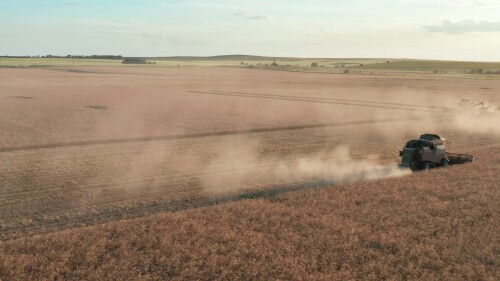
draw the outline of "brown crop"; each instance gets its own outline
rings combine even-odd
[[[104,280],[327,280],[363,279],[368,280],[396,279],[407,280],[495,280],[498,276],[499,239],[498,176],[500,147],[480,151],[478,163],[419,173],[401,178],[324,188],[173,213],[165,213],[143,218],[109,223],[103,225],[63,231],[5,242],[0,245],[0,279],[5,280]]]

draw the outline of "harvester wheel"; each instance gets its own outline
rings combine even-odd
[[[418,171],[419,167],[417,166],[419,166],[417,161],[413,161],[409,164],[411,165],[409,166],[412,171]]]
[[[441,164],[439,164],[443,167],[448,167],[449,165],[449,160],[447,158],[443,158],[441,161]]]
[[[423,170],[429,170],[431,166],[429,162],[424,162],[423,165]]]

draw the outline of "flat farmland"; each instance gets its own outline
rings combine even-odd
[[[495,148],[484,147],[474,152],[479,159],[476,163],[409,175],[404,177],[319,188],[201,208],[152,215],[135,219],[115,221],[93,226],[65,230],[7,241],[0,243],[0,278],[5,280],[265,280],[497,280],[499,275],[498,244],[499,219],[498,192],[499,146]]]
[[[467,79],[300,73],[244,69],[177,67],[168,68],[116,67],[61,67],[37,69],[0,69],[0,239],[4,240],[103,222],[215,204],[226,201],[318,186],[401,176],[405,175],[395,167],[399,150],[407,139],[417,137],[424,132],[441,134],[451,141],[452,151],[471,153],[500,145],[498,117],[479,117],[456,111],[456,104],[462,98],[499,104],[500,81]]]

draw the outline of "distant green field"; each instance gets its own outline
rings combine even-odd
[[[201,57],[153,57],[143,58],[152,64],[123,65],[121,60],[91,59],[56,58],[0,58],[0,67],[33,67],[110,66],[167,67],[187,66],[210,67],[235,67],[290,71],[297,71],[331,73],[370,74],[388,74],[407,73],[461,75],[473,73],[478,74],[496,74],[495,77],[500,74],[500,62],[471,62],[449,61],[423,60],[353,58],[309,58],[271,57],[236,55]]]
[[[60,58],[0,58],[0,66],[7,67],[5,66],[22,67],[33,67],[56,66],[116,66],[121,65],[121,60],[113,60],[91,59],[82,59]]]
[[[156,64],[144,65],[136,65],[139,66],[204,66],[208,67],[213,66],[238,66],[242,67],[277,64],[285,66],[304,67],[310,67],[313,62],[317,62],[318,66],[329,67],[345,67],[356,66],[362,64],[371,64],[384,62],[384,59],[342,59],[314,58],[280,58],[249,56],[217,56],[215,57],[181,57],[159,58],[144,58],[149,62],[153,62]],[[0,66],[25,67],[63,66],[122,66],[121,60],[87,59],[55,58],[0,58]]]
[[[312,63],[316,63],[320,67],[341,67],[358,66],[361,64],[373,64],[385,62],[386,59],[344,58],[309,58],[273,57],[250,56],[240,55],[232,55],[228,56],[202,57],[180,57],[158,58],[146,58],[150,61],[156,61],[157,65],[183,66],[187,65],[200,66],[241,66],[245,67],[252,66],[260,66],[271,65],[275,63],[281,66],[298,67],[310,67]]]
[[[399,61],[394,61],[372,64],[368,64],[363,66],[363,68],[376,69],[383,69],[406,70],[470,70],[474,69],[493,70],[500,70],[500,62],[472,62],[450,61],[443,61],[421,60],[403,60]]]

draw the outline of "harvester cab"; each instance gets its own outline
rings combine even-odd
[[[475,161],[473,155],[448,153],[446,145],[447,144],[446,139],[434,134],[423,134],[417,139],[408,141],[404,147],[399,153],[402,158],[402,162],[400,163],[400,167],[405,168],[409,168],[413,171],[422,170],[426,170],[437,167],[446,167],[450,164],[456,164]]]
[[[401,167],[407,167],[413,170],[428,169],[438,166],[448,166],[449,159],[446,156],[446,140],[434,134],[422,134],[419,139],[412,140],[408,142],[400,153],[402,158]]]

